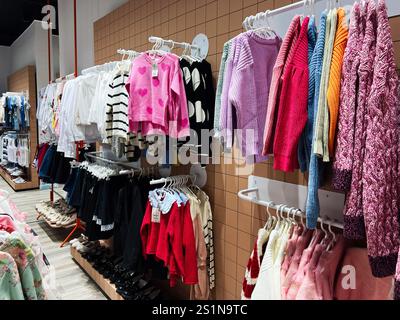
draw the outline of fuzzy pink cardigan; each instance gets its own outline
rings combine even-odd
[[[377,18],[378,22],[376,55],[374,63],[374,74],[372,86],[368,101],[368,107],[366,115],[366,134],[364,166],[362,175],[363,183],[362,202],[367,236],[368,252],[372,270],[374,276],[379,277],[391,276],[395,274],[400,245],[399,223],[400,195],[400,173],[399,169],[400,155],[399,151],[400,139],[399,126],[400,122],[399,113],[398,78],[395,61],[393,44],[385,0],[379,0],[377,7]]]
[[[365,156],[365,145],[367,137],[367,128],[368,96],[370,95],[372,83],[374,76],[374,61],[376,53],[377,35],[377,14],[375,1],[366,2],[366,23],[364,39],[359,56],[360,60],[358,71],[358,95],[356,95],[356,102],[357,108],[355,111],[355,116],[354,145],[352,154],[353,160],[352,167],[351,186],[348,194],[344,213],[345,223],[344,233],[347,239],[358,240],[366,240],[363,209],[363,175]]]
[[[336,142],[337,145],[334,157],[333,170],[333,187],[337,190],[346,192],[350,190],[352,175],[355,123],[355,115],[357,107],[357,92],[358,70],[360,62],[360,53],[362,49],[364,37],[366,11],[361,9],[360,5],[357,1],[353,7],[350,23],[348,43],[345,52],[342,70],[341,91],[338,121],[337,141]]]

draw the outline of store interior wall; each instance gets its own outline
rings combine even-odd
[[[94,23],[95,64],[100,64],[110,61],[122,59],[116,52],[120,48],[142,51],[151,49],[152,45],[148,42],[148,37],[152,35],[174,40],[191,42],[196,34],[204,33],[209,37],[210,51],[207,60],[211,63],[215,82],[218,74],[223,45],[226,41],[242,32],[242,23],[245,17],[259,12],[284,6],[296,1],[285,0],[158,0],[138,1],[132,0]],[[238,191],[247,188],[249,174],[300,185],[307,185],[307,177],[299,172],[288,174],[273,170],[273,159],[256,165],[244,175],[238,174],[243,160],[236,148],[233,152],[234,164],[211,165],[207,167],[208,181],[205,189],[211,200],[213,209],[216,263],[216,299],[239,299],[246,265],[259,229],[265,226],[266,209],[239,199],[237,195]],[[283,37],[294,14],[305,13],[301,9],[274,17],[272,27]],[[397,63],[400,69],[400,17],[391,18]],[[400,15],[400,0],[387,0],[390,16]],[[325,8],[319,4],[316,8],[316,14]],[[344,0],[343,4],[353,4],[352,0]]]
[[[9,47],[4,46],[0,46],[0,93],[7,91],[7,77],[10,72],[10,67],[11,51]]]
[[[93,22],[107,14],[127,1],[128,0],[77,0],[77,24],[78,64],[78,70],[79,72],[86,68],[93,66],[94,62],[93,31]],[[60,51],[59,59],[60,61],[60,75],[66,75],[74,72],[74,34],[73,1],[58,0],[58,16]]]

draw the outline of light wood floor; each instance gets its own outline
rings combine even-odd
[[[69,232],[50,228],[46,223],[36,220],[35,205],[42,200],[49,200],[49,190],[44,190],[22,191],[17,193],[13,191],[7,183],[0,176],[0,189],[10,192],[12,199],[20,210],[27,213],[28,219],[28,223],[38,235],[44,252],[50,263],[55,269],[58,292],[62,300],[106,300],[106,298],[96,285],[80,268],[72,259],[70,254],[69,245],[67,245],[63,248],[60,248],[60,244],[65,239]]]

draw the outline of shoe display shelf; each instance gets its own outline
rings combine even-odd
[[[110,300],[120,301],[124,300],[117,292],[116,287],[109,280],[104,278],[98,271],[94,269],[92,265],[85,259],[81,255],[77,249],[71,246],[71,256],[75,261],[87,274],[97,285],[106,295]]]
[[[50,220],[49,215],[51,218],[51,215],[47,214],[45,214],[45,211],[48,211],[53,209],[50,204],[46,203],[41,203],[37,205],[36,204],[37,220],[43,219],[51,228],[56,229],[70,229],[76,227],[76,217],[75,219],[71,219],[71,222],[63,225],[57,223]],[[69,216],[65,214],[64,216],[67,218]]]

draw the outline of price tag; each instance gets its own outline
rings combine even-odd
[[[153,63],[152,66],[152,77],[154,78],[158,78],[158,65],[157,63]]]
[[[161,217],[161,213],[159,209],[157,208],[152,208],[152,222],[155,223],[160,223]]]

